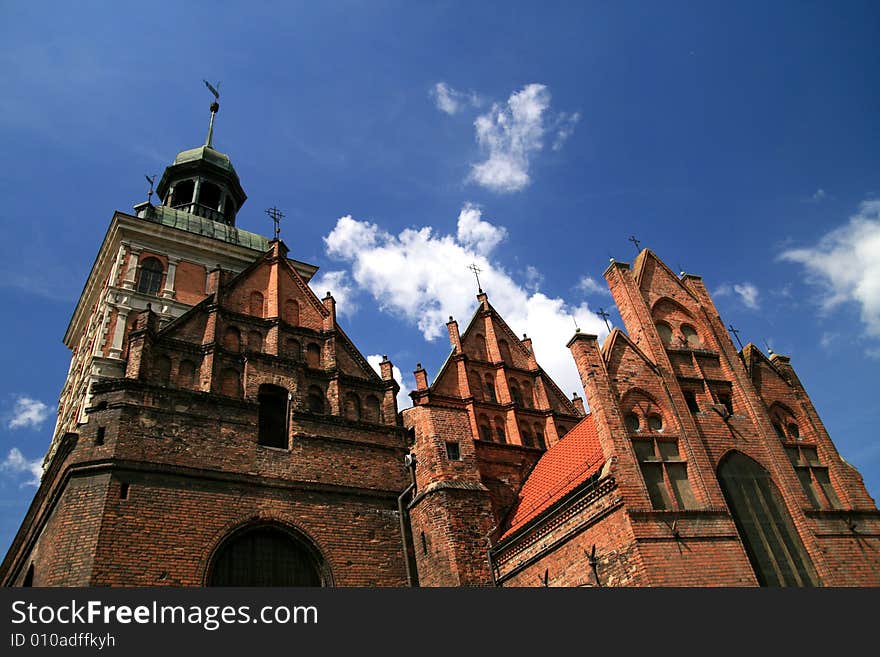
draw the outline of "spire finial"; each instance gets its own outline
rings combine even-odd
[[[274,223],[274,239],[278,241],[280,234],[280,221],[284,216],[280,210],[273,206],[272,208],[265,210],[265,213],[271,217]]]
[[[599,312],[595,313],[604,320],[607,329],[609,333],[612,331],[611,326],[608,320],[610,316],[610,314],[602,308],[600,307]]]
[[[216,87],[210,84],[207,80],[203,80],[204,83],[215,98],[214,102],[211,103],[210,108],[211,116],[205,146],[209,147],[213,147],[212,141],[213,139],[213,131],[215,116],[219,108],[219,92],[220,82],[216,83]]]
[[[151,198],[154,192],[154,184],[156,176],[155,174],[152,176],[147,176],[145,173],[145,179],[149,182],[150,186],[148,197],[148,203],[151,203]]]
[[[637,252],[637,254],[640,250],[640,245],[641,241],[637,239],[634,235],[631,235],[628,241],[630,241],[635,245]]]

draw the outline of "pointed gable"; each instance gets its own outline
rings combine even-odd
[[[662,297],[667,297],[690,311],[699,303],[696,297],[658,256],[649,249],[644,249],[637,257],[634,264],[634,280],[647,301],[650,308]]]

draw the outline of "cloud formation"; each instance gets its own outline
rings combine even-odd
[[[806,271],[807,281],[820,289],[819,301],[823,311],[828,312],[843,304],[854,303],[859,307],[861,320],[869,337],[880,338],[880,200],[868,200],[862,202],[857,213],[851,217],[848,223],[827,233],[813,246],[785,250],[780,256],[782,260],[802,265]]]
[[[583,276],[578,282],[577,287],[582,293],[589,295],[603,295],[610,296],[610,291],[605,283],[600,283],[590,276]]]
[[[312,289],[319,298],[323,298],[329,291],[336,301],[337,314],[348,317],[353,316],[359,308],[354,300],[354,289],[345,271],[327,271],[312,279],[309,284]]]
[[[546,85],[533,83],[516,92],[512,93],[505,104],[495,103],[488,112],[477,117],[475,124],[477,142],[488,158],[472,166],[470,180],[492,191],[506,193],[519,191],[530,183],[529,169],[532,156],[543,148],[543,142],[546,132],[556,133],[552,149],[558,150],[573,131],[575,125],[580,118],[579,113],[567,114],[563,113],[548,119],[551,97]]]
[[[12,415],[8,420],[7,425],[9,429],[28,428],[39,429],[43,423],[47,420],[52,410],[47,404],[24,395],[19,395],[16,400],[13,408]]]
[[[13,447],[8,454],[4,461],[0,465],[0,471],[15,473],[20,473],[25,472],[30,474],[31,478],[21,484],[22,486],[29,485],[38,486],[42,475],[42,459],[27,460],[18,448]]]
[[[755,310],[760,308],[759,297],[760,293],[757,287],[753,283],[744,282],[733,284],[725,283],[721,285],[713,292],[713,296],[718,297],[727,296],[735,294],[743,304],[750,309]]]
[[[604,337],[607,333],[604,323],[591,311],[587,303],[571,304],[561,298],[548,296],[533,287],[537,274],[533,271],[528,282],[519,283],[501,266],[491,260],[491,251],[503,238],[507,230],[485,220],[474,206],[466,203],[459,216],[456,235],[437,234],[432,227],[408,228],[394,236],[371,222],[356,220],[350,216],[341,217],[332,231],[324,238],[328,255],[349,262],[355,284],[373,297],[381,309],[416,325],[428,341],[447,335],[445,324],[450,314],[466,324],[476,308],[474,275],[468,268],[473,262],[479,267],[481,284],[489,295],[489,300],[519,336],[526,332],[532,338],[538,361],[567,393],[581,390],[580,380],[565,344],[574,332],[573,315],[583,331]]]
[[[404,378],[398,366],[394,365],[392,368],[392,375],[396,382],[401,386],[396,398],[397,402],[398,411],[412,406],[412,401],[409,396],[410,388]],[[383,359],[382,355],[375,354],[367,356],[367,360],[372,367],[381,377],[381,371],[380,364]]]
[[[454,115],[467,107],[479,107],[482,103],[480,98],[475,92],[463,92],[455,90],[446,83],[442,81],[435,84],[431,89],[429,93],[435,103],[437,109],[449,115]]]

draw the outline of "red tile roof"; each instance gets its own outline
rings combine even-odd
[[[604,463],[604,459],[592,416],[588,415],[573,428],[556,444],[544,453],[536,464],[522,487],[505,532],[502,538],[506,538],[578,487],[598,471]]]

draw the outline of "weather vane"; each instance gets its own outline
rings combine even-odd
[[[215,98],[210,107],[211,116],[208,133],[205,145],[212,148],[213,130],[215,115],[219,109],[219,100],[220,94],[219,92],[220,82],[218,81],[215,86],[203,79],[205,85]]]
[[[280,221],[284,216],[280,210],[273,206],[272,208],[265,210],[265,213],[271,217],[274,223],[274,239],[278,241],[280,234]]]
[[[475,264],[477,263],[473,263],[466,268],[471,270],[475,275],[479,293],[483,293],[480,282],[479,278],[479,274],[482,270]]]
[[[148,197],[148,203],[151,203],[151,198],[154,192],[154,182],[156,177],[155,173],[153,176],[149,176],[145,175],[146,180],[149,182],[150,186]]]

